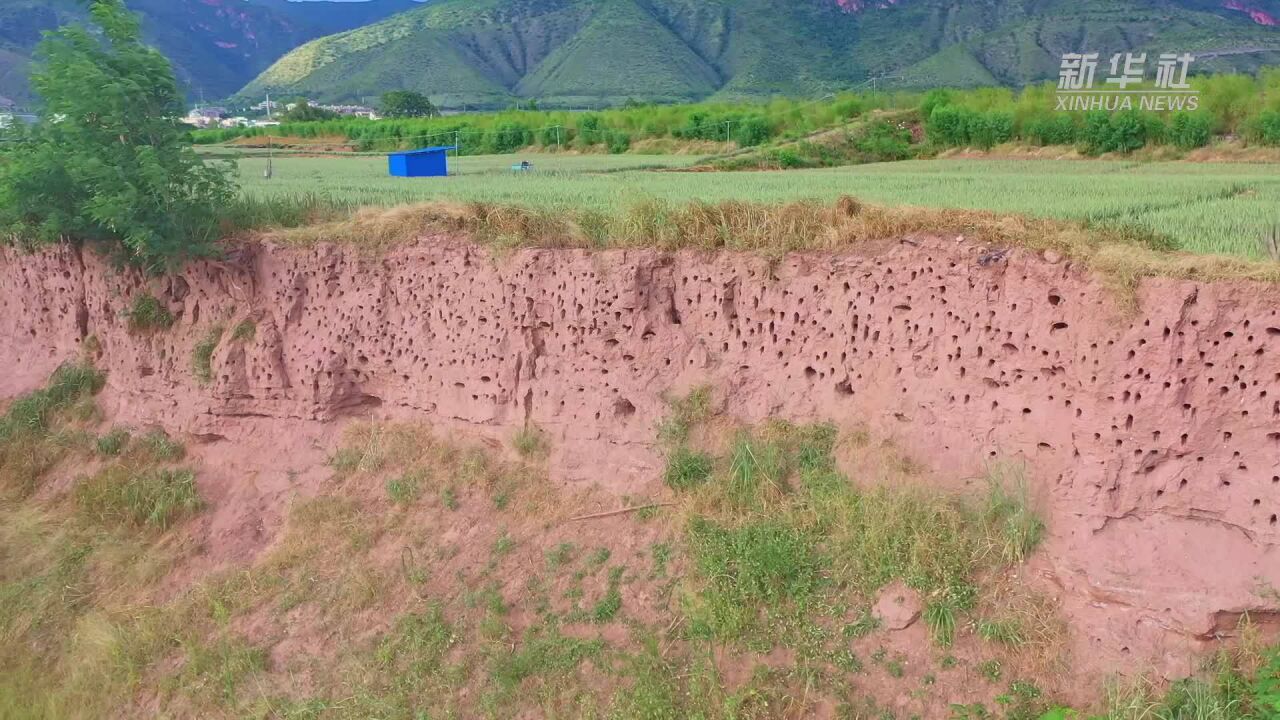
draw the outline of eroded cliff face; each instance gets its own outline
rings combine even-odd
[[[6,251],[0,258],[0,397],[31,389],[92,338],[123,422],[155,422],[214,441],[249,423],[329,423],[345,415],[407,416],[507,432],[532,421],[552,436],[552,469],[560,480],[597,482],[620,490],[661,470],[654,428],[667,409],[663,396],[711,384],[735,416],[860,423],[896,439],[947,477],[975,477],[992,461],[1022,461],[1051,526],[1045,554],[1087,659],[1115,669],[1149,661],[1174,675],[1188,672],[1187,655],[1234,628],[1242,612],[1263,623],[1280,619],[1280,302],[1280,289],[1262,285],[1154,280],[1142,284],[1139,314],[1121,314],[1099,282],[1066,264],[1016,249],[994,260],[960,239],[915,238],[858,253],[793,255],[776,262],[748,255],[688,252],[523,250],[497,256],[463,241],[433,237],[375,259],[346,247],[244,247],[224,262],[196,263],[175,276],[147,279],[67,247],[27,257]],[[178,319],[172,330],[131,335],[121,315],[141,291],[161,297]],[[229,329],[246,319],[257,325],[251,340],[235,341],[227,330],[212,357],[213,380],[202,386],[192,374],[192,348],[217,323]]]

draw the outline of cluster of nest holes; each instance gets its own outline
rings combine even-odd
[[[1280,434],[1262,428],[1280,417],[1280,319],[1271,308],[1226,317],[1191,303],[1176,322],[1146,318],[1113,323],[1101,315],[1098,290],[1079,281],[1061,288],[979,270],[957,258],[925,256],[910,264],[869,258],[860,264],[775,278],[768,270],[715,262],[605,269],[540,261],[502,268],[444,254],[431,259],[399,259],[363,272],[336,259],[316,268],[301,262],[272,274],[272,307],[304,309],[286,324],[284,358],[307,358],[298,375],[312,375],[314,390],[349,384],[398,382],[406,393],[447,394],[476,404],[518,406],[526,400],[564,420],[631,419],[641,397],[657,397],[663,380],[694,365],[750,376],[782,398],[819,394],[839,400],[894,404],[881,409],[909,420],[915,407],[930,406],[954,414],[953,424],[996,433],[1042,452],[1069,453],[1077,462],[1123,467],[1120,487],[1145,488],[1146,503],[1172,503],[1183,489],[1216,482],[1224,509],[1252,526],[1275,527],[1280,501]]]

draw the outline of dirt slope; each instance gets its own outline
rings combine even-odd
[[[33,388],[59,363],[91,344],[109,383],[103,402],[120,422],[159,423],[219,448],[252,438],[257,447],[278,442],[283,456],[307,434],[325,434],[340,417],[416,418],[497,437],[534,422],[550,436],[552,478],[561,483],[598,483],[619,495],[653,480],[662,465],[653,430],[668,408],[663,398],[705,384],[724,394],[727,412],[749,423],[772,417],[864,424],[954,477],[976,476],[993,460],[1025,460],[1050,527],[1045,555],[1060,586],[1079,658],[1103,671],[1150,663],[1170,675],[1186,674],[1189,656],[1234,629],[1242,612],[1265,624],[1280,618],[1273,588],[1280,585],[1280,385],[1280,290],[1258,285],[1155,280],[1143,283],[1138,315],[1121,315],[1102,286],[1068,266],[1016,249],[996,258],[957,238],[912,238],[859,255],[795,255],[774,263],[754,256],[695,252],[523,250],[498,256],[465,242],[438,236],[374,259],[347,247],[246,247],[223,263],[196,263],[178,275],[152,279],[113,269],[102,259],[70,249],[0,259],[0,398]],[[178,320],[168,331],[130,334],[121,316],[144,291],[161,298]],[[224,332],[211,356],[211,381],[203,385],[193,374],[193,349],[216,324],[232,329],[248,320],[254,329],[239,341]],[[254,552],[232,513],[220,535]],[[225,472],[226,493],[236,494],[236,472]]]

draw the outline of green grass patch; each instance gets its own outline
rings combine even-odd
[[[192,352],[192,361],[193,373],[199,383],[208,384],[212,379],[212,356],[222,337],[224,329],[221,325],[214,325],[209,330],[195,345]]]
[[[942,647],[948,647],[953,643],[956,630],[956,611],[947,601],[929,603],[924,609],[923,618],[931,636],[935,643]]]
[[[389,499],[397,505],[407,505],[415,501],[420,496],[424,472],[420,470],[411,470],[401,475],[387,479],[386,484],[386,489]]]
[[[548,569],[554,570],[568,565],[572,560],[576,552],[575,545],[570,542],[562,542],[557,545],[546,552],[546,561]]]
[[[185,695],[213,697],[216,702],[232,704],[240,686],[256,674],[264,671],[267,666],[267,652],[240,639],[224,636],[208,644],[198,642],[187,644],[186,662],[175,684]]]
[[[667,486],[676,490],[689,490],[705,482],[710,478],[714,468],[714,460],[709,454],[693,450],[682,444],[669,453],[663,479]]]
[[[594,605],[589,614],[590,619],[593,623],[600,624],[607,623],[615,619],[622,606],[622,599],[620,591],[620,585],[625,569],[621,567],[614,567],[609,570],[607,589],[605,595]]]
[[[123,463],[116,463],[77,483],[74,492],[76,505],[83,514],[95,522],[105,525],[164,530],[183,518],[197,512],[202,506],[195,484],[194,472],[184,469],[139,469]]]
[[[171,312],[155,297],[148,293],[136,295],[128,310],[124,312],[130,331],[141,332],[148,332],[168,329],[174,324],[175,319]]]
[[[134,443],[135,451],[156,462],[174,462],[183,459],[186,453],[185,447],[182,443],[171,438],[163,429],[155,428],[146,433]]]
[[[676,447],[685,444],[693,427],[710,416],[712,396],[710,387],[703,386],[693,389],[686,396],[670,401],[670,411],[659,427],[659,441],[670,447]]]
[[[530,458],[545,453],[548,448],[547,442],[543,432],[536,426],[531,424],[524,427],[513,436],[512,445],[521,457]]]
[[[491,659],[490,676],[502,694],[507,695],[513,692],[526,680],[537,678],[545,680],[560,678],[573,672],[585,661],[600,657],[606,647],[602,640],[586,640],[565,636],[554,628],[536,627],[528,632],[520,645],[513,651],[499,653]]]
[[[96,439],[95,444],[95,449],[98,454],[107,457],[115,457],[120,455],[128,446],[131,440],[131,435],[126,429],[117,427]]]

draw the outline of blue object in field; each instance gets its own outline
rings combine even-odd
[[[443,177],[448,175],[447,150],[457,150],[457,146],[437,146],[408,151],[393,153],[388,156],[389,171],[391,176],[402,177]]]

